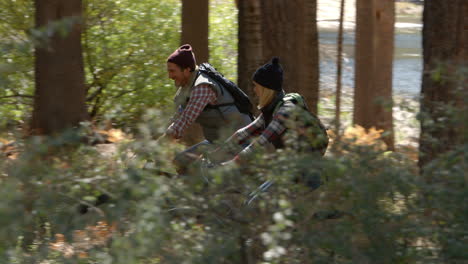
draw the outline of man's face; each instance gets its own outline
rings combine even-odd
[[[191,75],[190,68],[186,68],[182,70],[178,65],[170,62],[168,62],[167,65],[168,77],[174,81],[176,87],[185,86],[188,82],[190,78]]]

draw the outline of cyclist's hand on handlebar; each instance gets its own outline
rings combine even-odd
[[[167,137],[174,140],[180,139],[180,136],[177,135],[176,131],[173,126],[175,125],[173,124],[171,124],[167,129],[165,133],[164,132],[165,137]]]

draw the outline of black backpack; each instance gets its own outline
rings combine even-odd
[[[249,115],[253,121],[253,115],[252,110],[253,106],[249,98],[236,84],[225,77],[212,66],[208,63],[203,63],[199,65],[199,72],[207,74],[211,78],[221,85],[233,96],[234,102],[232,103],[228,103],[216,105],[209,105],[206,107],[213,108],[218,108],[222,106],[232,105],[234,104],[240,112]]]

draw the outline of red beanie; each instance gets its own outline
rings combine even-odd
[[[188,44],[184,44],[176,50],[167,58],[167,62],[170,62],[176,64],[182,68],[182,69],[189,68],[193,71],[195,68],[196,62],[194,53],[192,51],[192,47]]]

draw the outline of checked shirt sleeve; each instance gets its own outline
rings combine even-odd
[[[187,127],[191,125],[197,118],[206,106],[208,104],[215,104],[217,99],[216,93],[212,90],[210,86],[206,84],[201,84],[193,88],[191,95],[186,107],[174,122],[169,126],[168,131],[169,133],[173,134],[176,138],[180,138]]]
[[[248,125],[236,131],[224,144],[223,148],[234,155],[235,155],[242,150],[241,146],[248,143],[252,137],[257,136],[263,131],[265,124],[264,120],[263,115],[260,115],[252,122]]]
[[[270,123],[262,132],[259,137],[245,148],[239,155],[240,157],[247,154],[251,153],[255,148],[259,146],[263,146],[272,141],[278,138],[285,132],[286,128],[284,124],[284,120],[286,120],[289,115],[282,106],[273,117],[272,121]]]

